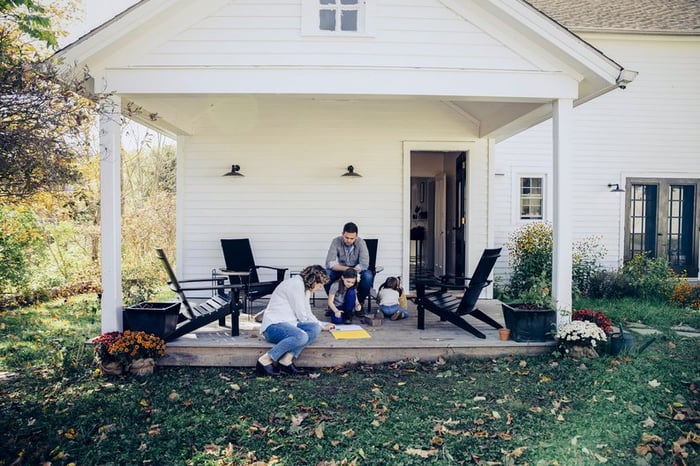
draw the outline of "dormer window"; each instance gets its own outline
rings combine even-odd
[[[322,31],[330,31],[357,32],[359,29],[359,18],[361,11],[361,7],[360,0],[319,0],[319,29]]]
[[[306,35],[338,35],[369,36],[373,35],[373,11],[375,0],[302,0],[302,32]]]

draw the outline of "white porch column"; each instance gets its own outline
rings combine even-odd
[[[121,177],[120,168],[121,106],[118,98],[112,98],[106,105],[106,109],[100,117],[99,124],[100,168],[101,230],[101,257],[102,293],[101,310],[102,308],[101,327],[102,332],[122,331],[121,238]]]
[[[557,307],[557,324],[561,325],[570,321],[570,313],[572,306],[572,203],[571,194],[573,149],[572,151],[573,107],[573,101],[569,99],[558,99],[553,104],[553,183],[554,187],[553,198],[553,248],[552,295]]]

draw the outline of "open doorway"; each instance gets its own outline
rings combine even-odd
[[[464,230],[466,215],[464,211],[465,201],[465,179],[466,153],[457,151],[411,151],[411,176],[410,203],[410,287],[413,288],[416,277],[424,277],[446,275],[463,275],[465,267],[464,243],[465,239]]]

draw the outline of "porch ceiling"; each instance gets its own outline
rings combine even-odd
[[[296,100],[302,106],[305,101],[354,102],[378,100],[391,101],[404,101],[417,99],[438,101],[450,106],[467,119],[477,125],[480,137],[502,139],[518,132],[551,116],[551,105],[549,100],[544,98],[516,99],[495,98],[491,100],[479,100],[475,98],[438,96],[346,95],[314,95],[276,96],[267,98]],[[228,109],[240,110],[241,106],[255,106],[255,99],[265,96],[208,94],[188,95],[145,95],[127,94],[121,96],[126,115],[130,118],[146,126],[174,137],[179,134],[186,135],[194,135],[197,120],[213,112],[224,112]],[[531,123],[516,123],[528,115],[532,116]],[[138,109],[135,113],[129,109]]]

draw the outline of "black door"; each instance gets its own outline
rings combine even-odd
[[[696,180],[668,179],[634,179],[629,181],[627,204],[627,232],[625,244],[626,248],[625,258],[629,259],[637,253],[646,252],[652,257],[665,257],[677,273],[687,272],[689,276],[697,276],[698,268],[697,234],[698,204],[698,188],[700,181]]]
[[[456,185],[455,214],[456,224],[454,228],[455,232],[455,275],[461,277],[465,277],[465,236],[466,214],[465,202],[466,184],[466,152],[461,152],[456,160]]]

